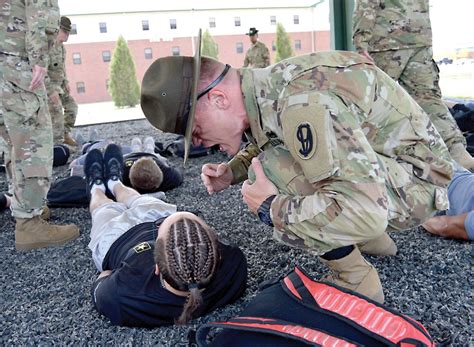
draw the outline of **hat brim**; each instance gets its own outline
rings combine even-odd
[[[195,50],[194,59],[194,68],[193,66],[194,74],[194,78],[190,97],[191,107],[189,113],[188,120],[185,133],[184,143],[185,149],[183,165],[185,165],[189,155],[192,138],[192,134],[195,116],[195,112],[197,97],[197,91],[199,83],[200,70],[201,62],[201,34],[202,30],[199,28]]]

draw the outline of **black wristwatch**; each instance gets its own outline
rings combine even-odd
[[[261,221],[267,225],[273,227],[273,223],[271,219],[270,210],[271,204],[274,199],[277,195],[271,195],[261,204],[257,211],[258,216]]]

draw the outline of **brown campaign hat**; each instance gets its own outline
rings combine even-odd
[[[185,136],[185,147],[184,164],[188,157],[193,128],[201,59],[201,28],[198,33],[194,57],[180,56],[170,56],[157,59],[148,69],[143,77],[141,89],[141,107],[148,121],[155,127],[165,132],[180,134]]]
[[[245,34],[251,36],[252,36],[257,34],[258,32],[258,30],[254,27],[252,27],[250,28],[248,33]]]
[[[71,22],[69,18],[65,16],[62,16],[60,19],[60,29],[62,29],[67,32],[70,32],[72,27],[72,26]]]

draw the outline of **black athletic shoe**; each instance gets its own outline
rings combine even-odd
[[[105,172],[104,177],[106,183],[109,180],[121,180],[124,172],[123,155],[121,149],[118,145],[114,144],[109,144],[105,150],[104,155],[104,166]]]
[[[98,149],[93,149],[86,155],[84,169],[87,185],[89,189],[89,193],[94,184],[100,185],[104,183],[104,166],[102,152]]]

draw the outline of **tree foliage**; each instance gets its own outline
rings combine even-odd
[[[218,58],[218,46],[211,35],[207,29],[206,30],[203,35],[202,40],[202,46],[201,53],[204,57],[205,56],[213,58],[217,60]]]
[[[277,23],[276,46],[276,51],[275,62],[278,62],[282,60],[290,57],[293,56],[293,52],[291,43],[290,38],[286,31],[284,27],[281,23]]]
[[[128,106],[132,107],[138,104],[140,99],[140,88],[137,79],[135,65],[127,43],[121,35],[117,42],[110,67],[109,92],[114,102],[117,107],[124,107]]]

